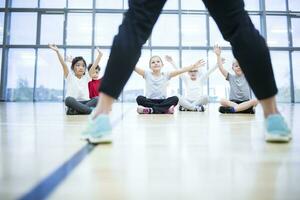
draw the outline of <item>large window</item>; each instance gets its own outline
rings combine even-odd
[[[62,67],[58,60],[56,53],[49,49],[39,49],[38,52],[38,59],[37,70],[36,83],[35,100],[40,101],[62,101],[63,97],[63,72]],[[64,52],[64,51],[60,50],[60,52],[63,56]]]
[[[174,14],[162,14],[158,20],[158,21],[155,26],[152,35],[152,45],[155,46],[178,46],[179,44],[179,29],[178,16]]]
[[[27,13],[23,12],[25,13],[12,13],[11,16],[11,23],[10,40],[10,44],[36,44],[36,40],[37,20],[37,14],[35,13]]]
[[[266,17],[267,25],[267,41],[269,46],[285,47],[288,46],[288,41],[287,22],[287,18],[283,16],[268,16]]]
[[[82,56],[88,64],[92,63],[97,55],[96,46],[100,47],[103,55],[100,65],[100,78],[104,74],[114,36],[118,33],[118,29],[128,8],[128,0],[19,0],[0,0],[0,45],[1,52],[5,51],[4,57],[0,54],[1,59],[8,74],[1,74],[8,79],[6,93],[0,95],[7,96],[8,100],[62,101],[64,92],[64,82],[60,65],[56,56],[46,45],[52,43],[59,45],[62,54],[69,57]],[[201,0],[167,0],[160,16],[143,48],[138,66],[148,70],[150,56],[157,54],[163,59],[165,65],[162,71],[169,71],[174,70],[165,59],[165,55],[171,55],[180,68],[191,64],[200,58],[206,59],[205,71],[215,65],[215,56],[211,48],[218,43],[223,49],[222,55],[226,60],[225,67],[232,73],[231,67],[233,58],[230,43],[224,40],[215,22],[209,14]],[[296,15],[300,10],[300,0],[244,0],[245,8],[248,12],[253,23],[265,39],[272,53],[272,61],[279,92],[278,100],[282,102],[289,102],[293,93],[298,100],[299,85],[295,75],[299,73],[297,62],[299,56],[300,38],[300,18]],[[210,101],[216,101],[222,97],[228,98],[229,84],[218,70],[210,76],[204,89],[210,96]],[[124,89],[120,100],[129,101],[135,101],[136,95],[144,93],[145,81],[134,72]],[[180,77],[170,79],[168,90],[168,95],[183,94],[186,88],[181,84]],[[26,86],[31,93],[30,98],[21,95],[19,85]],[[294,82],[289,79],[291,75],[290,66],[293,68]],[[57,81],[53,82],[48,79],[47,74],[55,77]],[[20,65],[24,68],[19,68],[26,73],[22,73],[15,67]],[[8,8],[3,10],[7,1]],[[4,32],[7,37],[3,42]],[[68,61],[68,66],[72,65]]]
[[[43,8],[65,8],[66,6],[66,0],[49,0],[51,1],[47,0],[40,0],[40,7]]]
[[[41,28],[40,43],[43,44],[54,44],[52,43],[59,45],[63,44],[63,32],[64,20],[64,16],[62,15],[42,15],[41,22]]]
[[[35,51],[32,49],[10,49],[8,57],[8,67],[9,65],[8,71],[7,92],[7,96],[8,100],[13,101],[32,101],[33,99],[34,70],[35,56]]]
[[[300,18],[293,18],[291,19],[292,27],[292,36],[293,46],[298,47],[300,47]]]
[[[286,9],[286,0],[265,0],[265,4],[266,10],[275,11],[285,11]]]
[[[259,10],[260,6],[259,8],[259,0],[244,0],[245,5],[245,9],[249,11],[255,11]]]
[[[3,33],[4,29],[4,13],[1,13],[0,11],[0,42],[2,45],[3,41],[3,35],[4,31]]]
[[[96,0],[96,8],[107,9],[122,9],[123,7],[123,1],[121,0]]]
[[[282,51],[271,51],[271,57],[274,71],[275,79],[277,84],[278,90],[277,100],[281,102],[289,102],[291,101],[290,80],[290,68],[289,57],[288,52]]]
[[[70,45],[91,45],[92,43],[92,14],[91,14],[71,13],[69,15],[68,13],[67,33],[67,44]]]
[[[71,8],[80,8],[85,9],[92,8],[93,2],[93,0],[68,0],[68,7]]]
[[[27,1],[21,0],[11,0],[12,4],[11,2],[11,7],[18,8],[37,8],[38,6],[38,0],[25,0]]]
[[[294,11],[300,11],[300,1],[296,0],[289,0],[289,10]]]
[[[1,82],[1,73],[2,69],[1,71],[2,67],[2,49],[0,47],[0,84]]]
[[[112,45],[112,42],[115,35],[117,34],[119,25],[121,24],[123,16],[121,15],[123,14],[97,14],[96,17],[96,23],[95,40],[95,44],[98,45],[108,45],[108,46]]]
[[[293,71],[294,88],[295,100],[295,102],[300,102],[300,81],[299,77],[300,71],[300,64],[299,60],[300,56],[300,52],[298,50],[297,52],[293,52],[292,55]]]
[[[206,15],[182,15],[182,25],[181,29],[182,35],[182,45],[185,46],[205,46],[207,45],[207,41],[206,34],[207,36],[206,23]]]

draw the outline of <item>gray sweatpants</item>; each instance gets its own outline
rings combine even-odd
[[[92,111],[93,107],[96,107],[98,101],[98,97],[96,97],[86,101],[79,101],[72,97],[66,97],[65,101],[65,105],[70,108],[74,110],[79,114],[90,114]]]

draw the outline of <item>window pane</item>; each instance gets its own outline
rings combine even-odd
[[[184,10],[205,10],[205,7],[202,1],[198,0],[185,0],[181,1],[181,9]]]
[[[293,46],[295,46],[299,47],[300,45],[300,18],[293,18],[291,19],[292,27],[292,34],[293,42]]]
[[[3,40],[4,26],[4,13],[0,13],[0,43],[3,44]]]
[[[228,82],[218,69],[216,69],[216,71],[211,74],[209,78],[209,88],[210,100],[215,102],[220,100],[220,98],[225,98],[229,99],[229,84]],[[232,69],[232,63],[234,60],[234,58],[232,54],[232,51],[226,50],[222,50],[222,55],[221,55],[225,60],[224,66],[226,70],[230,73],[234,74],[233,70]],[[211,68],[215,66],[217,62],[217,60],[216,56],[213,51],[209,51],[209,68]]]
[[[289,102],[291,101],[290,92],[290,82],[289,57],[288,52],[280,51],[271,51],[271,55],[274,73],[278,89],[278,94],[276,98],[279,102]]]
[[[182,45],[185,46],[205,46],[207,45],[206,32],[206,22],[206,16],[204,15],[182,15]]]
[[[300,63],[299,61],[300,53],[298,50],[297,52],[293,52],[292,55],[293,72],[294,88],[295,98],[295,102],[300,102],[300,81],[299,77],[300,71]]]
[[[299,77],[300,71],[300,64],[299,60],[300,56],[300,52],[299,51],[295,51],[292,53],[293,59],[293,68],[294,84],[295,100],[295,102],[300,102],[300,81]]]
[[[91,45],[92,41],[92,15],[90,14],[85,14],[71,13],[73,14],[68,14],[67,33],[67,44],[70,45]]]
[[[88,8],[92,8],[93,2],[93,0],[68,0],[68,7],[71,8],[79,8],[83,9]]]
[[[37,78],[36,83],[36,87],[35,100],[42,101],[62,101],[63,97],[63,71],[58,59],[56,53],[49,49],[39,49],[38,52]],[[64,51],[60,49],[60,53],[64,56]]]
[[[267,16],[266,20],[267,22],[267,42],[269,46],[288,46],[288,40],[287,25],[287,21],[286,17],[280,16]]]
[[[265,4],[266,10],[279,11],[285,11],[286,9],[286,3],[285,1],[287,0],[265,0]]]
[[[56,44],[63,44],[63,35],[64,19],[64,15],[42,15],[41,22],[41,39],[40,43],[43,44],[49,44],[47,43]],[[53,31],[48,31],[51,30]]]
[[[256,11],[260,10],[259,5],[259,0],[244,0],[245,4],[245,9],[249,11],[255,10]]]
[[[300,11],[300,1],[298,0],[289,0],[289,10],[294,11]]]
[[[183,50],[182,53],[182,67],[190,66],[192,64],[201,59],[205,60],[206,64],[207,62],[207,55],[206,51],[200,50]],[[207,65],[203,66],[204,67],[199,68],[199,73],[204,73],[206,70]],[[207,86],[205,83],[203,90],[204,94],[207,94]],[[185,86],[183,83],[183,94],[185,94]]]
[[[12,2],[11,7],[26,8],[37,8],[38,6],[38,0],[25,0],[27,1],[21,0],[12,0]]]
[[[123,1],[121,0],[96,0],[96,8],[107,9],[122,9],[123,5]]]
[[[0,48],[0,82],[1,84],[1,80],[2,66],[2,48]]]
[[[33,94],[34,74],[35,52],[33,49],[10,49],[8,59],[8,67],[9,65],[8,71],[7,94],[7,99],[10,101],[33,101]]]
[[[66,0],[50,0],[52,1],[46,0],[40,0],[40,7],[43,8],[65,8],[66,6]]]
[[[158,20],[158,21],[155,26],[152,35],[152,45],[155,46],[178,46],[179,42],[179,38],[178,37],[179,33],[178,16],[179,15],[169,14],[162,14]]]
[[[163,9],[166,10],[177,10],[178,8],[178,0],[168,0],[165,4]]]
[[[171,64],[166,61],[165,57],[166,55],[171,56],[174,61],[175,62],[177,67],[180,68],[179,61],[179,54],[178,50],[153,50],[152,52],[152,56],[155,55],[156,55],[160,56],[163,61],[164,67],[162,68],[162,72],[168,72],[176,70]],[[180,93],[179,88],[179,76],[178,76],[170,79],[169,82],[167,89],[167,95],[168,97],[176,95]]]
[[[112,45],[112,42],[114,37],[118,32],[118,28],[122,21],[123,16],[121,15],[123,14],[96,14],[96,21],[95,40],[95,44],[98,45]]]
[[[0,1],[0,8],[4,8],[5,6],[5,1],[3,0],[4,1]]]
[[[220,32],[214,20],[210,17],[209,21],[210,25],[209,24],[210,28],[210,45],[212,46],[216,44],[218,44],[220,46],[230,46],[230,43],[224,40],[223,37]]]
[[[37,21],[37,17],[36,13],[12,13],[11,16],[11,25],[10,40],[10,44],[36,44],[36,33]]]
[[[145,82],[144,78],[139,75],[135,72],[133,72],[129,80],[125,86],[123,92],[123,101],[126,102],[136,102],[136,99],[138,95],[145,95]],[[149,66],[150,52],[149,50],[142,50],[142,53],[140,58],[136,66],[145,70],[150,70]]]

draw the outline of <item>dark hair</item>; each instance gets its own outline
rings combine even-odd
[[[100,71],[100,66],[98,64],[95,69]],[[91,68],[93,64],[89,64],[88,66],[88,70],[90,70],[90,68]]]
[[[79,56],[77,57],[75,57],[72,61],[71,69],[74,71],[74,66],[77,62],[82,60],[84,63],[85,68],[87,66],[86,63],[86,62],[83,57]]]

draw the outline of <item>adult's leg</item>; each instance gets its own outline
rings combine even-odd
[[[255,28],[244,8],[244,4],[243,0],[213,0],[215,1],[207,0],[203,0],[212,17],[214,18],[225,40],[229,41],[231,43],[234,56],[238,60],[250,86],[258,99],[261,100],[265,115],[266,116],[277,113],[278,112],[276,107],[275,98],[277,91],[277,89],[272,67],[271,61],[268,48],[264,39]],[[268,103],[264,103],[262,102],[267,99],[268,99]]]
[[[166,1],[167,0],[129,0],[129,8],[121,25],[120,25],[118,34],[115,36],[107,66],[99,91],[101,93],[100,98],[95,111],[95,117],[100,114],[107,114],[110,112],[114,99],[117,99],[130,76],[140,56],[142,46],[149,37],[163,7]]]

